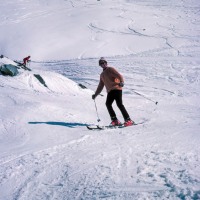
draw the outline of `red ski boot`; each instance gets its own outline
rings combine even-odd
[[[118,126],[122,125],[120,121],[117,119],[115,120],[114,120],[109,124],[112,126]]]
[[[130,118],[128,121],[127,119],[124,123],[124,126],[127,127],[128,126],[132,126],[134,124],[134,120],[133,122]]]

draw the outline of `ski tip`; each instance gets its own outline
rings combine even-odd
[[[97,125],[87,125],[87,127],[86,125],[87,129],[92,130],[103,130],[103,127],[101,127]]]

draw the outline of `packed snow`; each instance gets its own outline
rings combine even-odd
[[[0,75],[0,200],[31,200],[64,199],[68,200],[79,199],[136,200],[195,200],[200,199],[200,83],[200,37],[199,33],[200,21],[200,2],[196,0],[169,1],[151,0],[102,0],[98,1],[90,0],[9,0],[1,4],[0,11],[0,54],[7,56],[0,59],[0,64],[16,64],[13,60],[21,61],[23,57],[31,55],[30,72],[19,68],[19,74],[13,77]],[[102,69],[98,65],[98,59],[102,56],[107,57],[108,65],[114,67],[124,76],[125,84],[123,91],[123,102],[133,120],[140,125],[129,127],[95,131],[88,130],[86,126],[95,124],[108,125],[110,120],[105,104],[106,98],[106,89],[93,101],[91,97],[96,89]],[[122,116],[114,103],[114,108],[120,121],[124,122]],[[37,75],[41,76],[46,86],[37,79]],[[97,122],[98,116],[101,121]]]

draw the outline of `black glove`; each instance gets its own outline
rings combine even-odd
[[[124,82],[120,82],[119,85],[121,87],[125,86],[124,85]]]
[[[93,101],[96,97],[95,94],[93,94],[92,97]]]

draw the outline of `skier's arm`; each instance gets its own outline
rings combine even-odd
[[[104,83],[101,79],[101,77],[99,83],[99,84],[95,93],[93,97],[95,98],[100,94],[104,87]]]

